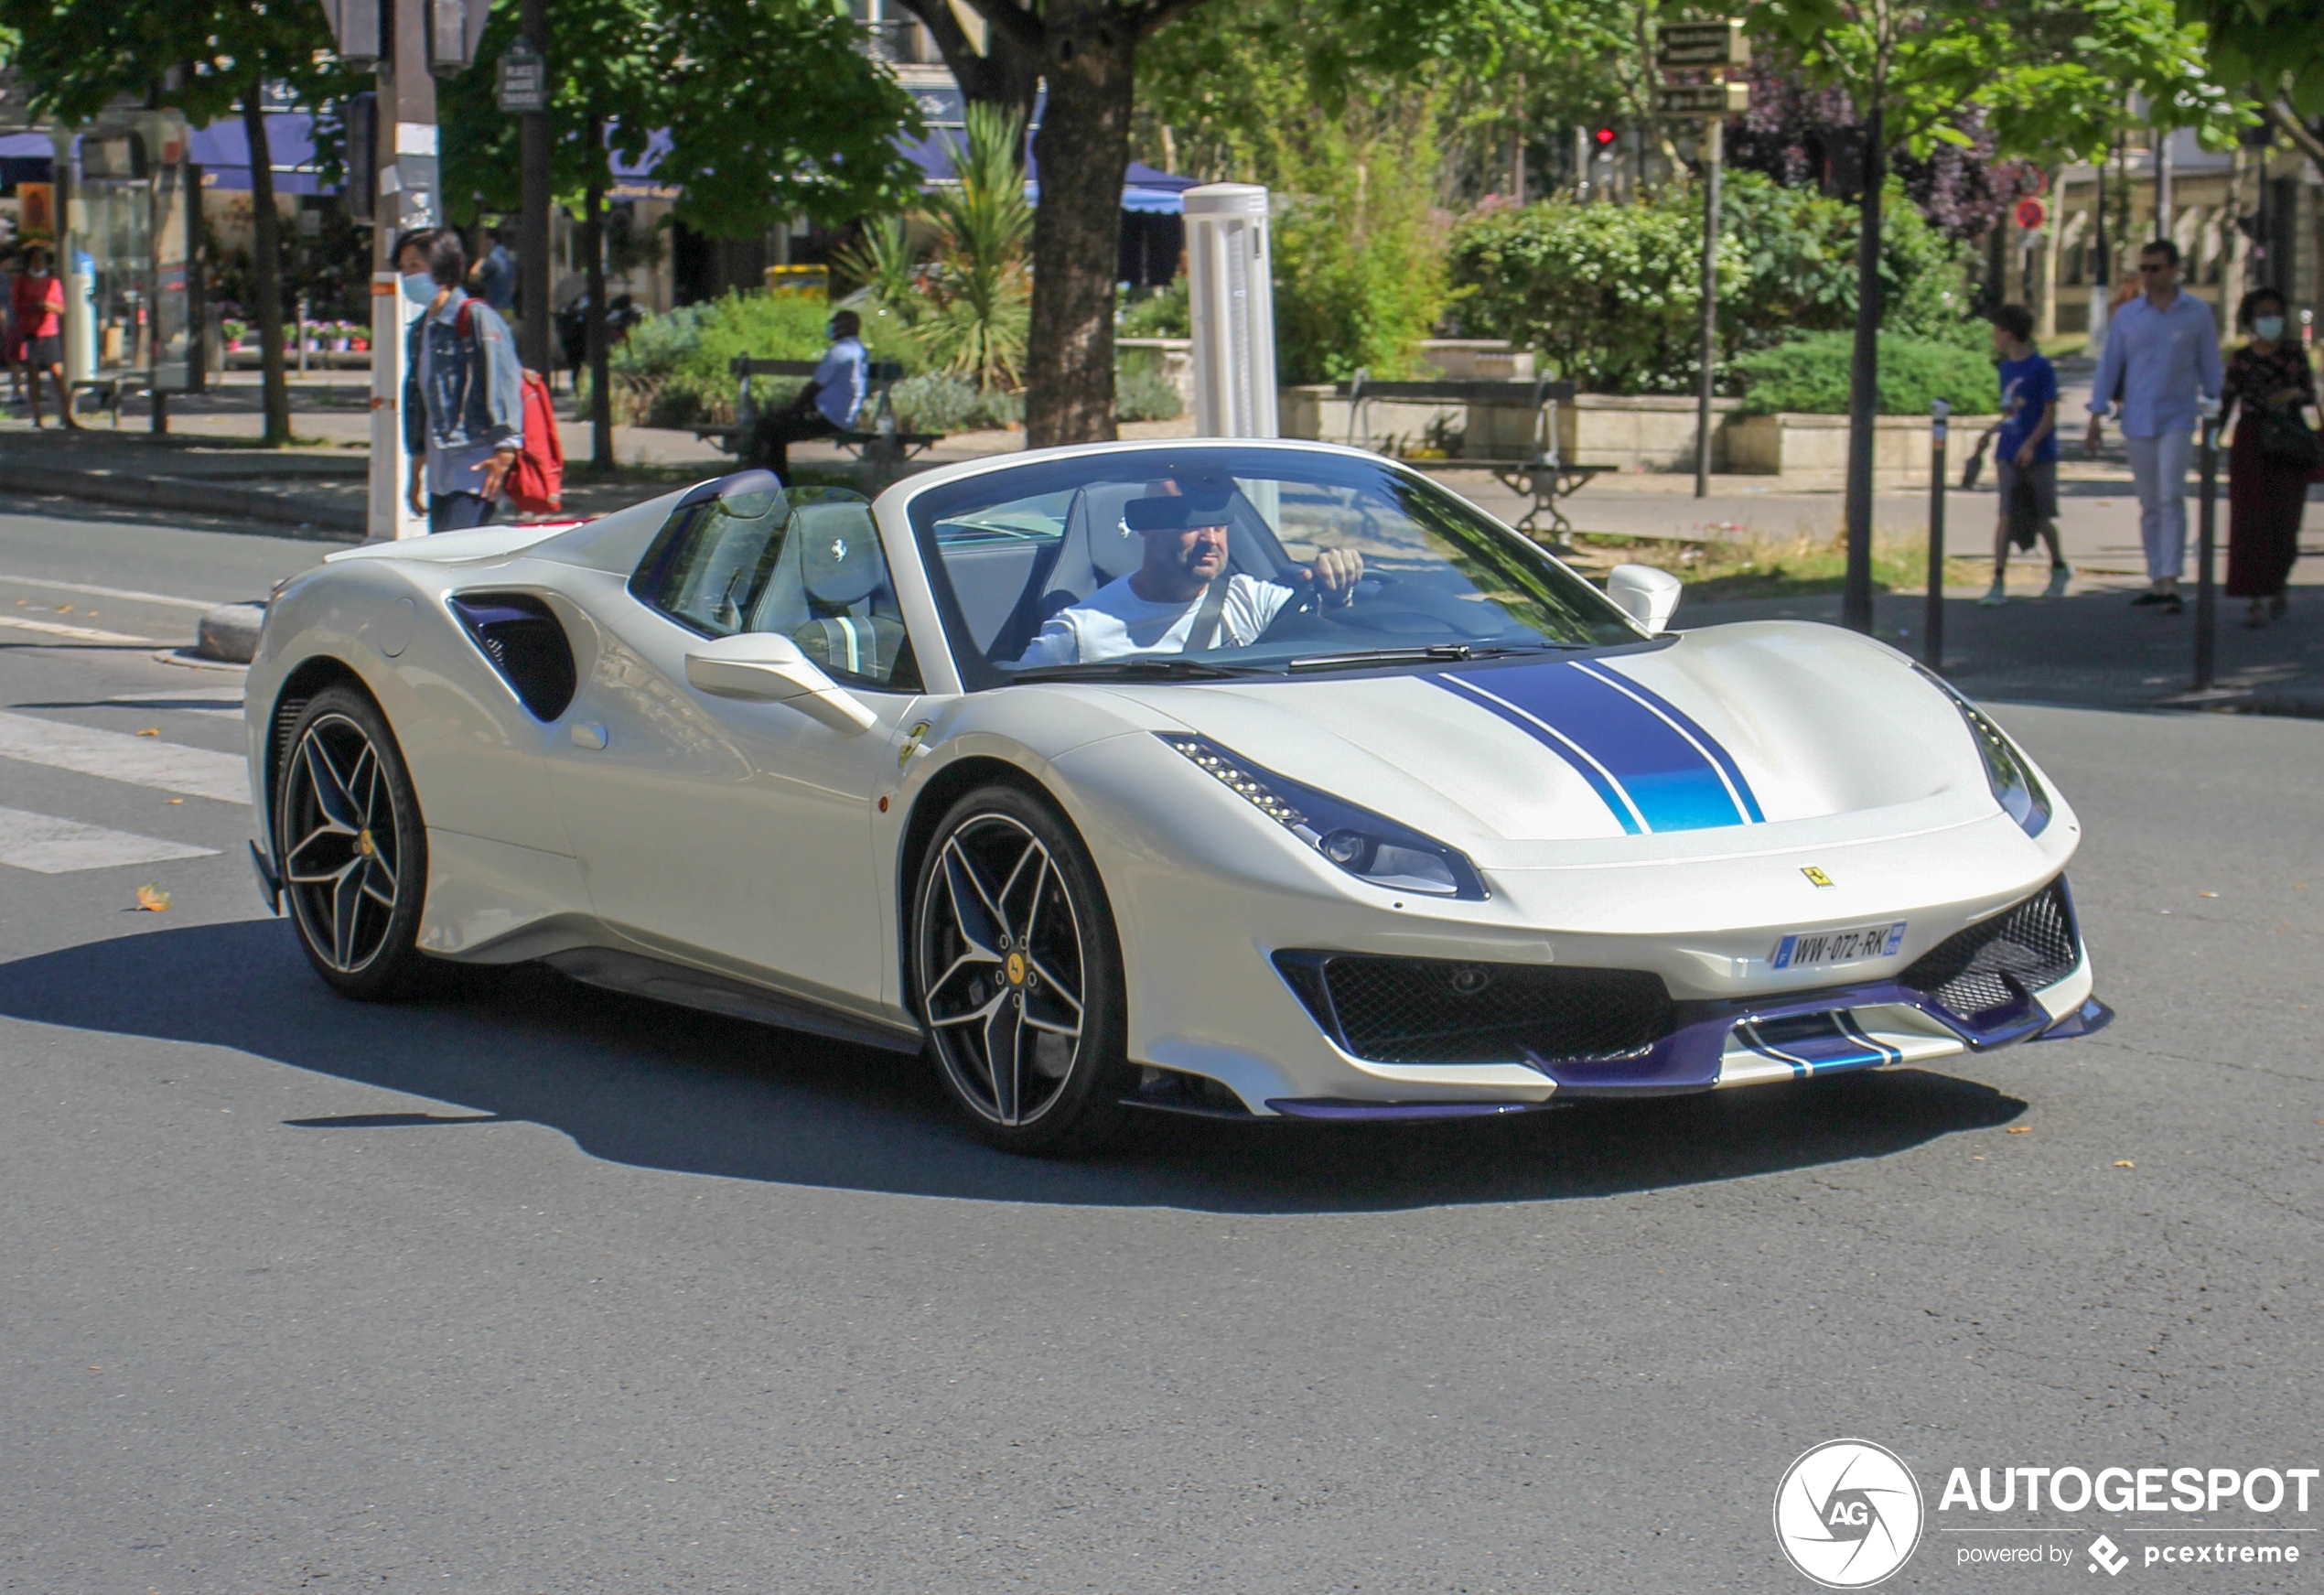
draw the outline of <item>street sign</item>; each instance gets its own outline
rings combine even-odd
[[[2020,228],[2029,232],[2042,227],[2047,220],[2047,210],[2039,199],[2028,198],[2020,200],[2014,209],[2015,219]]]
[[[519,36],[501,55],[499,64],[498,89],[498,108],[504,113],[518,114],[545,112],[548,108],[549,92],[547,59],[524,38]]]
[[[1749,85],[1744,82],[1715,82],[1703,84],[1661,86],[1655,92],[1655,106],[1658,113],[1666,115],[1725,116],[1748,111],[1749,103]]]
[[[1657,32],[1656,63],[1662,68],[1742,66],[1749,64],[1749,46],[1740,18],[1718,22],[1666,25]]]

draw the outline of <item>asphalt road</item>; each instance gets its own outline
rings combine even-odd
[[[134,753],[198,789],[214,765],[165,749],[235,750],[234,674],[156,663],[152,646],[0,627],[1,810],[93,827],[94,838],[0,816],[0,845],[61,872],[0,865],[0,1590],[81,1592],[762,1590],[1288,1591],[1802,1590],[1769,1527],[1777,1479],[1805,1447],[1853,1434],[1893,1447],[1934,1496],[1952,1466],[2317,1465],[2324,1102],[2315,1036],[2324,912],[2324,724],[2001,707],[2080,808],[2089,837],[2072,877],[2115,1026],[2097,1039],[1819,1083],[1405,1131],[1163,1124],[1125,1153],[1086,1166],[1017,1162],[965,1140],[920,1066],[518,974],[418,1007],[358,1008],[329,997],[256,900],[235,806],[155,785]],[[193,610],[59,585],[200,598],[241,597],[313,560],[317,545],[0,509],[0,617],[166,641],[190,635]],[[2085,1567],[1960,1568],[1961,1536],[1938,1532],[1888,1589],[2095,1589]],[[2313,1589],[2324,1535],[2300,1568],[2125,1576],[2142,1588]]]

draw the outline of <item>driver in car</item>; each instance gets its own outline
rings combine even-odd
[[[1174,481],[1149,483],[1145,495],[1124,505],[1123,523],[1144,539],[1141,566],[1050,617],[1017,665],[1025,668],[1184,653],[1214,648],[1245,646],[1256,641],[1297,591],[1292,587],[1239,573],[1221,582],[1228,562],[1232,489],[1181,488]],[[1363,569],[1361,555],[1352,550],[1325,549],[1303,571],[1319,593],[1342,604],[1350,600]]]

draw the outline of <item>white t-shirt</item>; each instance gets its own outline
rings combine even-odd
[[[1137,596],[1125,575],[1049,619],[1018,663],[1020,668],[1184,653],[1201,596],[1185,602],[1153,602]],[[1217,645],[1246,645],[1257,639],[1293,594],[1290,587],[1238,574],[1231,578]]]

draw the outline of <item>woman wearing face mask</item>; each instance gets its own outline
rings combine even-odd
[[[2243,414],[2231,447],[2228,595],[2250,600],[2246,626],[2258,628],[2282,617],[2287,608],[2286,585],[2295,562],[2311,469],[2274,458],[2262,447],[2266,426],[2282,424],[2284,412],[2305,422],[2301,411],[2318,403],[2314,379],[2305,351],[2297,340],[2286,339],[2286,301],[2274,288],[2257,288],[2243,296],[2238,320],[2253,337],[2227,363],[2222,388],[2222,427],[2240,404]]]
[[[416,230],[398,239],[394,253],[404,297],[425,308],[408,334],[403,421],[411,469],[407,492],[414,512],[428,516],[431,533],[483,525],[492,520],[503,483],[522,447],[522,375],[509,327],[497,312],[462,288],[468,264],[457,233],[447,228]]]

